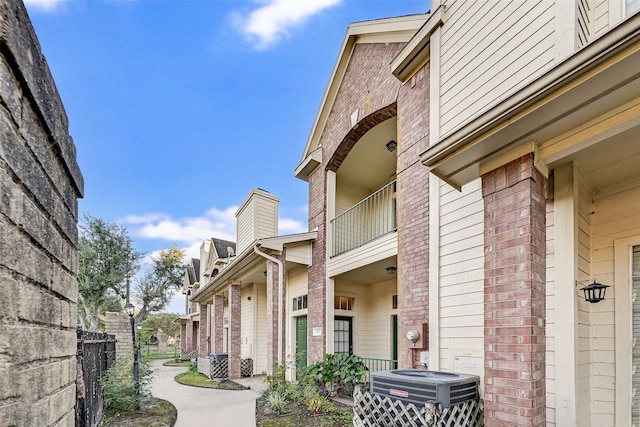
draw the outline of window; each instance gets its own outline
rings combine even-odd
[[[397,309],[398,307],[398,297],[397,295],[393,295],[392,298],[392,309]]]
[[[335,296],[334,299],[334,309],[337,310],[346,310],[350,311],[353,310],[354,298],[352,297],[339,296]]]
[[[348,317],[335,317],[334,322],[334,354],[353,354],[353,346],[352,323],[352,318]]]
[[[294,297],[293,300],[293,304],[292,311],[302,310],[307,308],[307,295],[302,295],[304,296]]]

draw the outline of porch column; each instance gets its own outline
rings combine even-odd
[[[182,322],[180,328],[180,345],[181,353],[187,350],[188,349],[187,344],[187,322]]]
[[[208,316],[208,304],[201,304],[199,309],[200,315],[199,342],[199,356],[204,357],[209,357],[209,346],[208,325],[209,321]]]
[[[233,284],[229,286],[229,329],[228,356],[229,378],[232,379],[236,379],[241,377],[241,286],[238,284]]]
[[[213,339],[212,346],[213,344],[213,352],[223,352],[223,334],[224,330],[223,326],[224,316],[224,299],[223,295],[219,295],[215,294],[213,298],[213,304],[212,308],[211,319],[212,323],[211,328]]]
[[[267,344],[267,374],[273,374],[273,364],[278,361],[278,318],[279,314],[278,305],[279,298],[284,298],[283,295],[278,296],[279,282],[279,272],[278,265],[274,262],[266,260],[267,282],[266,286],[267,300],[266,338]],[[282,337],[282,347],[281,351],[282,357],[282,362],[286,361],[285,347],[284,330],[286,316],[283,313],[280,333]],[[284,256],[270,255],[283,261]],[[283,300],[282,309],[286,314],[286,305]]]
[[[485,219],[485,285],[484,289],[485,363],[485,426],[545,426],[545,383],[545,301],[546,259],[545,225],[546,217],[546,180],[533,166],[533,154],[528,154],[482,176]]]
[[[185,340],[186,350],[189,351],[193,350],[193,320],[190,318],[186,323],[185,327],[186,331],[185,336]]]

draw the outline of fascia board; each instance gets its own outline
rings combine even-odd
[[[444,17],[444,7],[440,6],[433,13],[429,14],[427,19],[421,27],[392,61],[390,65],[392,73],[401,81],[404,82],[415,73],[416,70],[429,59],[429,46],[431,34],[439,27],[443,25]]]

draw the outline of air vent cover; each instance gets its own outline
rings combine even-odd
[[[383,396],[387,396],[407,403],[411,403],[421,406],[428,401],[437,401],[445,408],[470,400],[478,398],[479,376],[468,374],[407,369],[403,370],[383,371],[371,373],[371,392]]]

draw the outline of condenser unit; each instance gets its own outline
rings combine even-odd
[[[373,372],[370,377],[370,392],[379,395],[422,406],[428,401],[437,401],[444,408],[478,398],[479,376],[468,374],[422,370],[407,369],[403,370],[397,370]]]

